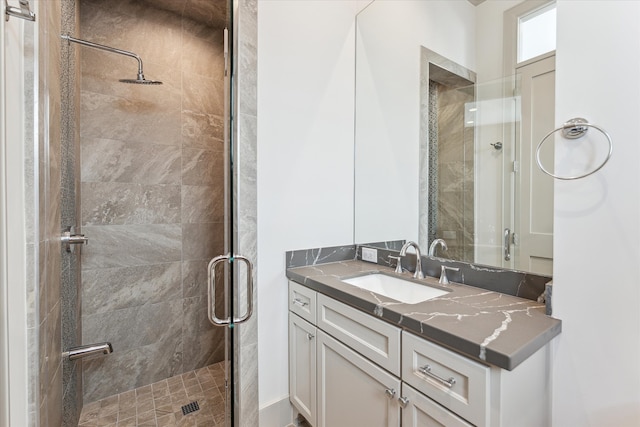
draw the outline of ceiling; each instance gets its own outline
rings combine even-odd
[[[207,25],[216,28],[222,28],[226,26],[227,18],[226,20],[228,0],[142,0],[154,7],[175,13],[179,15]]]
[[[475,6],[477,6],[486,0],[468,0],[469,2]]]

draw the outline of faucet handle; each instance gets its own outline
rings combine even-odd
[[[395,256],[389,255],[388,258],[396,260],[395,273],[402,273],[401,258],[400,256]]]
[[[459,271],[460,269],[461,268],[454,267],[450,267],[443,265],[441,267],[441,273],[439,281],[440,284],[449,284],[450,282],[447,276],[447,270],[452,271]]]

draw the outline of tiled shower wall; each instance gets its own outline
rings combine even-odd
[[[73,131],[76,121],[76,95],[73,90],[76,77],[71,68],[74,60],[73,54],[62,47],[60,33],[74,31],[76,13],[75,0],[53,0],[38,3],[39,38],[38,61],[39,71],[38,94],[38,163],[37,174],[38,188],[33,200],[38,205],[38,265],[37,270],[38,290],[33,301],[33,321],[29,321],[31,334],[38,339],[37,351],[30,352],[31,356],[37,355],[38,368],[30,364],[32,384],[38,386],[30,391],[31,423],[43,426],[72,425],[77,419],[79,409],[78,390],[80,384],[75,365],[63,361],[62,352],[70,345],[74,345],[79,331],[77,296],[78,281],[77,258],[62,249],[60,241],[61,231],[65,224],[74,225],[76,220],[76,207],[74,203],[76,187],[75,161],[77,149],[77,133]],[[63,412],[63,407],[71,409]]]
[[[465,122],[465,104],[474,102],[472,88],[462,89],[453,88],[434,82],[437,93],[437,150],[438,154],[437,163],[438,184],[436,238],[443,238],[448,244],[446,258],[470,262],[474,261],[474,133],[473,126],[468,126]]]
[[[79,70],[77,66],[77,52],[67,43],[61,42],[61,149],[61,177],[60,232],[79,225],[80,196],[79,181],[79,156],[80,152],[78,120],[79,116]],[[62,352],[81,344],[80,293],[80,261],[81,251],[68,252],[65,247],[61,249],[61,283],[60,288]],[[62,363],[62,415],[64,427],[77,425],[82,406],[82,388],[81,361],[73,361],[63,358]],[[63,34],[76,34],[78,16],[76,0],[63,0],[62,5],[61,30]]]
[[[112,355],[85,361],[83,369],[85,403],[151,383],[222,360],[224,356],[223,329],[211,326],[207,321],[206,268],[208,260],[224,251],[223,78],[223,31],[168,11],[155,9],[147,2],[80,0],[80,38],[135,52],[143,58],[146,78],[164,81],[163,85],[131,85],[118,82],[122,78],[136,78],[137,63],[134,59],[88,48],[81,48],[82,89],[81,94],[81,162],[82,228],[90,243],[83,248],[82,274],[83,278],[82,310],[83,344],[110,341],[115,349]]]

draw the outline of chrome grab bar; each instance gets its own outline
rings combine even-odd
[[[105,355],[109,354],[113,352],[113,348],[110,342],[106,342],[102,343],[99,343],[79,346],[70,348],[69,350],[63,353],[63,357],[67,358],[71,361],[87,357],[98,355]]]
[[[253,312],[253,293],[254,289],[253,278],[253,267],[251,261],[247,258],[243,256],[227,254],[218,256],[211,260],[208,267],[208,316],[210,321],[216,325],[227,325],[241,323],[249,319]],[[230,264],[237,260],[244,262],[247,266],[247,310],[245,314],[239,317],[221,319],[216,316],[215,309],[215,290],[216,286],[215,273],[215,269],[216,265],[222,262],[227,262]]]

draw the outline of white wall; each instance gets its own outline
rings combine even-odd
[[[615,143],[611,161],[600,171],[588,178],[567,182],[555,181],[554,285],[554,315],[563,320],[563,333],[556,339],[553,357],[553,426],[640,426],[640,193],[639,189],[640,79],[640,2],[560,0],[557,7],[558,21],[556,92],[556,123],[560,124],[572,117],[581,116],[609,131]],[[566,150],[556,150],[557,167],[564,172],[571,171],[574,156],[567,156]],[[581,148],[571,151],[576,156],[586,151]]]
[[[640,426],[640,185],[638,136],[640,132],[640,2],[559,0],[558,5],[557,94],[556,123],[581,115],[611,132],[615,145],[612,161],[594,176],[577,181],[555,183],[554,293],[554,315],[563,320],[563,333],[553,341],[553,426]],[[258,130],[259,252],[258,292],[259,300],[260,403],[261,408],[287,396],[286,287],[284,276],[284,250],[350,243],[352,236],[352,186],[346,184],[352,176],[353,90],[353,12],[350,2],[316,1],[265,1],[259,1],[259,126]],[[567,170],[569,163],[557,165]],[[557,158],[566,158],[561,151]]]
[[[475,69],[475,8],[466,1],[399,1],[375,1],[358,18],[356,147],[356,196],[355,206],[356,225],[355,242],[366,242],[403,239],[419,241],[418,232],[419,207],[420,71],[421,45],[471,70]]]
[[[258,260],[259,384],[261,409],[288,396],[287,283],[285,276],[285,251],[289,250],[349,244],[353,243],[353,147],[354,71],[354,19],[357,5],[355,1],[265,1],[258,1]]]

